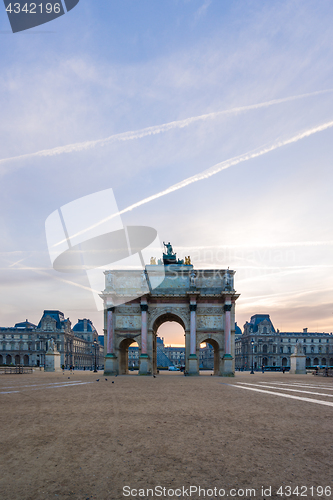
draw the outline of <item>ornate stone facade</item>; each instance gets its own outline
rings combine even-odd
[[[269,370],[279,370],[283,369],[290,370],[292,357],[297,344],[299,350],[302,345],[305,364],[308,369],[318,366],[333,367],[333,334],[316,332],[308,332],[306,327],[302,332],[281,332],[275,329],[268,314],[262,315],[257,314],[252,316],[250,322],[246,322],[243,334],[236,339],[235,347],[236,357],[236,369],[245,370],[250,370],[253,364],[254,370],[260,370],[263,366]]]
[[[47,354],[50,345],[50,341],[53,340],[54,348],[60,355],[60,366],[90,369],[94,364],[95,350],[96,348],[97,365],[102,366],[104,361],[103,356],[103,348],[99,343],[95,348],[94,339],[98,340],[98,334],[92,323],[89,319],[78,320],[78,322],[72,329],[70,320],[65,318],[63,312],[56,310],[45,310],[41,319],[37,325],[26,321],[21,323],[17,323],[14,327],[4,328],[0,328],[0,364],[34,366],[44,367],[47,363]]]
[[[194,270],[192,265],[179,262],[175,264],[147,265],[145,271],[105,271],[105,289],[101,294],[105,307],[104,319],[105,327],[105,374],[124,374],[128,372],[128,347],[136,341],[139,346],[139,373],[143,375],[156,373],[157,369],[156,354],[157,330],[166,321],[176,321],[184,328],[185,342],[185,369],[188,375],[199,375],[199,352],[201,343],[208,342],[214,349],[214,374],[222,376],[232,376],[234,372],[234,348],[235,302],[239,295],[235,292],[233,284],[235,271],[225,270]],[[164,276],[163,282],[160,276]]]

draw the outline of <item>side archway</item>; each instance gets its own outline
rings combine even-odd
[[[136,339],[130,338],[124,338],[119,344],[119,374],[121,375],[128,374],[129,372],[129,363],[128,350],[129,346],[136,342]]]
[[[200,340],[199,348],[200,350],[200,344],[205,343],[209,345],[213,348],[213,374],[218,376],[219,374],[220,376],[221,369],[221,365],[220,361],[222,356],[221,350],[221,346],[220,346],[218,341],[210,336]]]

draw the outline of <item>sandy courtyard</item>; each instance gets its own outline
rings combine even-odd
[[[177,373],[163,373],[154,378],[134,375],[104,378],[103,373],[77,372],[73,375],[66,371],[65,375],[36,372],[30,375],[0,375],[1,428],[1,463],[0,500],[80,499],[165,498],[216,498],[222,498],[223,489],[225,498],[254,498],[253,493],[242,491],[254,487],[256,498],[289,498],[289,485],[304,498],[333,498],[333,380],[309,375],[292,376],[288,374],[258,373],[254,375],[239,373],[232,379],[208,376],[186,377]],[[146,488],[166,487],[165,493],[152,495]],[[190,490],[190,486],[205,489],[206,495]],[[332,488],[321,496],[320,486]],[[261,491],[262,486],[266,489],[272,486],[272,493]],[[311,400],[323,401],[331,404],[319,404]],[[133,493],[126,496],[130,487]]]

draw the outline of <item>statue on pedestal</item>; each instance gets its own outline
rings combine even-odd
[[[53,352],[55,350],[55,346],[53,338],[52,338],[48,340],[48,352]]]
[[[164,265],[175,264],[176,264],[180,265],[184,263],[184,261],[178,259],[177,261],[176,253],[173,252],[173,248],[169,241],[169,243],[164,243],[163,241],[163,245],[164,245],[166,249],[166,253],[163,253],[163,261]]]
[[[301,341],[298,340],[295,346],[294,354],[297,355],[303,355],[304,353],[303,349],[303,345],[302,345]]]
[[[194,270],[192,270],[190,277],[190,287],[195,287],[196,285],[195,281],[196,277],[196,274]]]

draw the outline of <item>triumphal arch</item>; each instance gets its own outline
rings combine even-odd
[[[105,289],[101,295],[104,302],[105,366],[105,374],[115,375],[128,373],[128,346],[137,341],[139,348],[139,375],[149,375],[157,373],[157,363],[156,358],[157,348],[156,341],[158,328],[166,321],[176,321],[184,328],[185,342],[185,372],[189,375],[199,375],[199,351],[201,343],[208,342],[214,349],[214,374],[221,376],[234,376],[234,368],[235,301],[239,296],[234,289],[234,271],[217,269],[195,269],[187,256],[184,261],[177,259],[169,242],[162,259],[151,258],[151,264],[145,266],[144,270],[129,270],[105,271]]]

